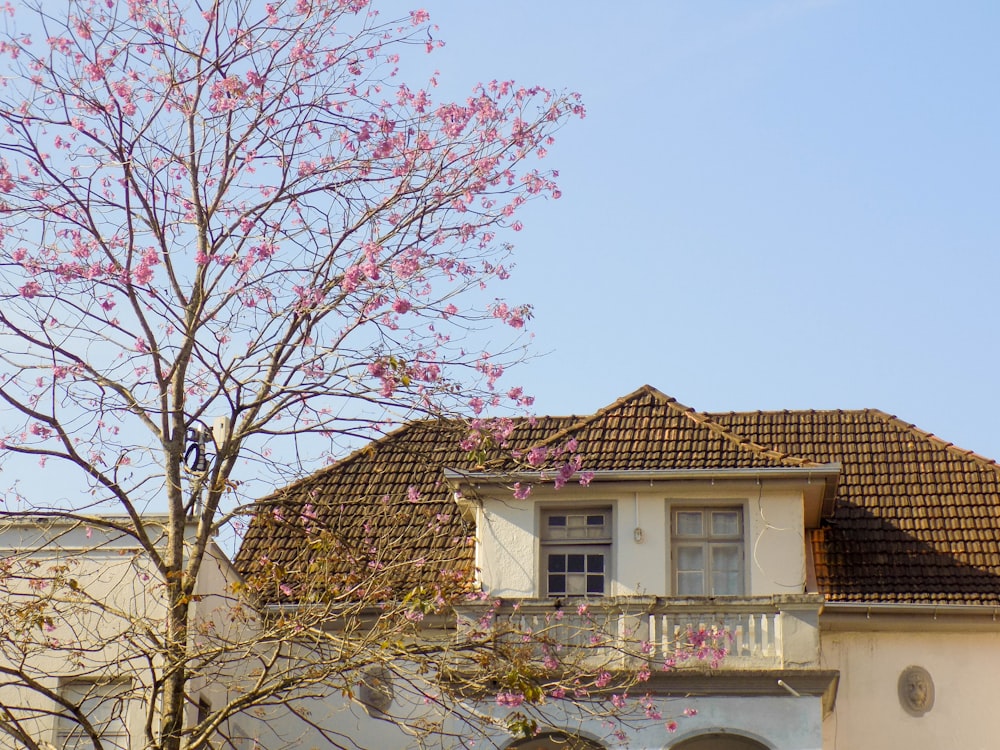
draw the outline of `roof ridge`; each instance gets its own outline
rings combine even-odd
[[[568,418],[577,420],[562,429],[558,430],[537,443],[538,447],[548,446],[558,442],[564,437],[571,434],[596,421],[608,413],[642,396],[650,395],[666,404],[677,403],[675,399],[666,395],[651,385],[645,384],[630,393],[617,399],[593,413],[579,417],[572,415]]]
[[[592,414],[582,418],[549,436],[536,445],[547,446],[558,443],[564,438],[599,420],[609,413],[643,397],[649,396],[658,401],[669,409],[673,410],[735,445],[740,450],[747,449],[757,456],[783,465],[804,466],[819,466],[816,461],[789,453],[781,452],[774,448],[757,443],[746,437],[717,423],[711,416],[680,403],[676,398],[669,396],[653,386],[645,384],[632,392],[619,398]]]
[[[698,412],[688,407],[683,407],[687,416],[693,420],[737,445],[741,449],[747,449],[756,455],[767,459],[776,461],[784,465],[803,466],[821,466],[815,460],[800,456],[758,443],[743,435],[720,424],[708,412]]]
[[[836,408],[820,409],[805,408],[803,409],[767,409],[745,410],[713,411],[702,412],[713,418],[728,416],[770,415],[783,414],[790,415],[803,414],[858,414],[871,413],[886,414],[880,410],[871,408],[849,409]]]
[[[959,458],[963,458],[984,465],[995,472],[1000,473],[1000,465],[997,460],[978,453],[970,449],[964,449],[947,440],[889,413],[876,409],[868,410],[882,420],[933,444],[940,449],[952,454]]]

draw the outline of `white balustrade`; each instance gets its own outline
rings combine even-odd
[[[685,669],[777,669],[815,666],[818,662],[818,613],[822,601],[814,595],[769,597],[698,599],[674,599],[650,597],[624,597],[591,601],[515,600],[469,604],[459,608],[460,630],[498,630],[510,644],[520,641],[533,647],[558,649],[564,656],[571,649],[590,662],[629,664],[646,663],[652,668]],[[784,632],[794,639],[793,644],[782,641]],[[788,653],[796,655],[789,664]]]

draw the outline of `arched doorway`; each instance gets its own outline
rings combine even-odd
[[[769,750],[767,746],[749,738],[738,735],[719,733],[712,733],[691,738],[671,747],[671,750]]]
[[[568,735],[564,733],[555,732],[543,734],[536,737],[518,742],[508,746],[508,750],[604,750],[603,746],[591,740],[584,738]]]

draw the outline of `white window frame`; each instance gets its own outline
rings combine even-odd
[[[747,591],[746,538],[746,514],[744,505],[739,503],[686,503],[672,503],[669,512],[670,549],[669,572],[673,595],[681,597],[729,596],[745,596]],[[722,515],[736,513],[736,531],[728,533],[715,529],[713,514]],[[715,562],[717,552],[737,549],[735,569],[717,569]],[[682,530],[681,514],[701,514],[701,532]],[[698,554],[692,555],[685,569],[685,551],[692,552],[696,550]],[[692,585],[698,572],[701,576],[700,584]],[[736,586],[727,586],[721,579],[725,577]],[[720,555],[719,564],[720,568],[724,561]],[[700,564],[691,564],[700,557]]]
[[[109,750],[127,750],[131,747],[129,714],[131,682],[127,679],[66,678],[59,683],[59,695],[73,705],[80,705],[83,713],[100,733],[102,745]],[[89,750],[94,746],[91,738],[73,718],[69,711],[60,705],[57,710],[55,733],[55,747],[68,750]]]
[[[606,504],[588,506],[554,506],[540,509],[539,524],[539,582],[540,596],[544,598],[602,598],[610,595],[613,540],[613,507]],[[565,571],[550,570],[550,555],[566,555]],[[550,522],[554,518],[566,518],[566,534],[553,534]],[[562,590],[552,590],[553,576],[565,576]],[[599,593],[591,588],[598,574],[602,579],[602,589]],[[588,524],[587,520],[599,515],[604,518],[603,524]],[[594,557],[599,555],[603,561],[599,572],[593,567]],[[582,578],[583,587],[572,585],[570,577]],[[576,525],[571,519],[583,519],[582,525]]]

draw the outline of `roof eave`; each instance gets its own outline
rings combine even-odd
[[[589,472],[590,484],[618,482],[665,482],[698,480],[733,481],[793,480],[811,486],[815,484],[815,492],[807,492],[807,517],[807,524],[818,525],[819,518],[832,515],[842,466],[838,461],[806,467],[770,467],[748,468],[725,467],[697,469],[600,470]],[[553,471],[484,472],[444,468],[445,479],[459,495],[465,492],[474,494],[477,489],[485,487],[508,486],[516,482],[541,483],[553,480]]]
[[[992,632],[1000,631],[1000,606],[993,604],[982,604],[939,602],[827,602],[823,606],[820,613],[820,625],[822,630],[833,631],[859,630],[872,631],[908,631],[925,632],[929,630],[947,630],[955,628],[963,630],[986,630]]]

